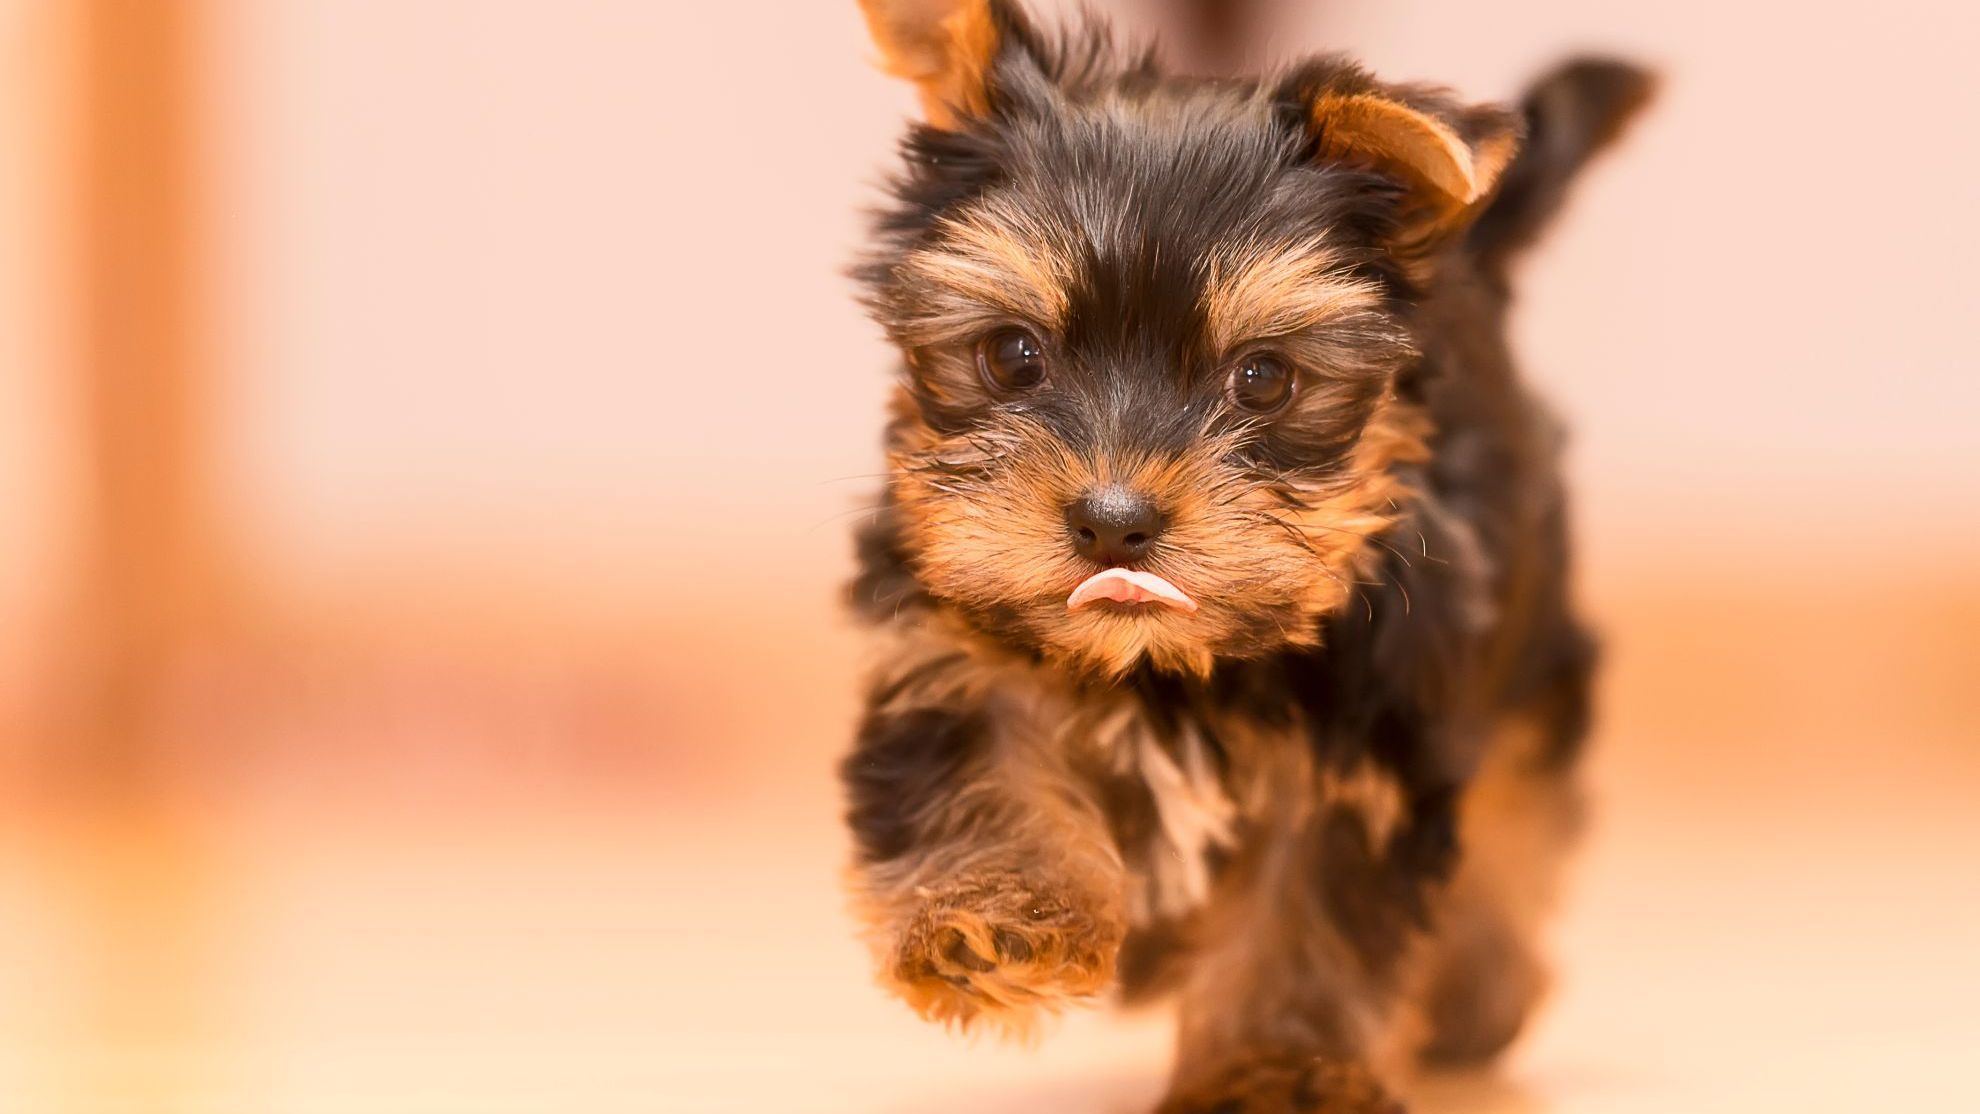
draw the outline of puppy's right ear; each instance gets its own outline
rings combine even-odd
[[[994,62],[1005,48],[1026,34],[1020,17],[1005,0],[859,0],[871,34],[880,51],[886,70],[917,85],[928,124],[941,128],[953,128],[962,117],[987,115],[990,105],[990,86]]]

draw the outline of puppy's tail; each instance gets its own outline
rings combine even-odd
[[[1524,146],[1504,173],[1498,194],[1470,231],[1470,244],[1483,266],[1500,271],[1537,238],[1564,201],[1570,182],[1594,155],[1618,139],[1632,120],[1653,98],[1657,78],[1647,69],[1615,59],[1581,57],[1564,62],[1531,85],[1520,103],[1527,134]]]

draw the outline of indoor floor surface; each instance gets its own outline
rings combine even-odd
[[[786,681],[776,701],[711,690],[705,700],[747,703],[749,721],[708,720],[702,743],[612,786],[616,774],[498,775],[375,759],[374,771],[270,768],[221,792],[186,774],[190,788],[114,807],[19,808],[0,830],[0,1110],[316,1114],[355,1112],[787,1114],[1070,1114],[1142,1110],[1160,1093],[1169,1022],[1162,1014],[1071,1016],[1031,1049],[957,1038],[919,1023],[872,987],[837,888],[844,847],[829,770],[841,738],[801,732],[823,706],[842,718],[853,683],[841,631],[828,644],[767,652],[753,667]],[[1747,581],[1741,591],[1643,588],[1602,601],[1610,648],[1593,826],[1555,933],[1559,986],[1540,1020],[1494,1075],[1420,1082],[1414,1109],[1432,1114],[1980,1111],[1980,932],[1980,729],[1972,686],[1980,671],[1980,599],[1937,590],[1894,598],[1879,585],[1825,590],[1831,608],[1808,607],[1810,587]]]

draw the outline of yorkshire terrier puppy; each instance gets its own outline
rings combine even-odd
[[[1593,645],[1570,605],[1558,426],[1516,377],[1505,339],[1508,266],[1560,203],[1566,183],[1648,97],[1648,76],[1616,62],[1572,62],[1536,84],[1519,111],[1468,106],[1435,87],[1386,84],[1334,57],[1250,81],[1173,77],[1147,56],[1123,60],[1093,26],[1048,38],[1006,0],[862,0],[884,61],[918,86],[924,108],[860,278],[904,365],[888,423],[886,498],[861,538],[853,604],[887,641],[845,777],[857,850],[856,897],[886,985],[930,1020],[1021,1029],[1037,1017],[1106,992],[1180,1000],[1180,1041],[1165,1114],[1391,1111],[1394,1080],[1412,1061],[1479,1061],[1513,1039],[1545,982],[1531,940],[1577,816],[1573,769],[1587,723]]]

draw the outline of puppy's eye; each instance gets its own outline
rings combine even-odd
[[[1285,406],[1293,395],[1294,377],[1291,367],[1281,358],[1267,352],[1249,356],[1235,364],[1230,373],[1228,391],[1233,402],[1239,409],[1258,414],[1269,414]]]
[[[1028,391],[1036,388],[1044,382],[1047,368],[1043,344],[1034,334],[1024,328],[1010,327],[992,332],[980,340],[977,347],[977,361],[982,376],[993,389],[1005,393]]]

